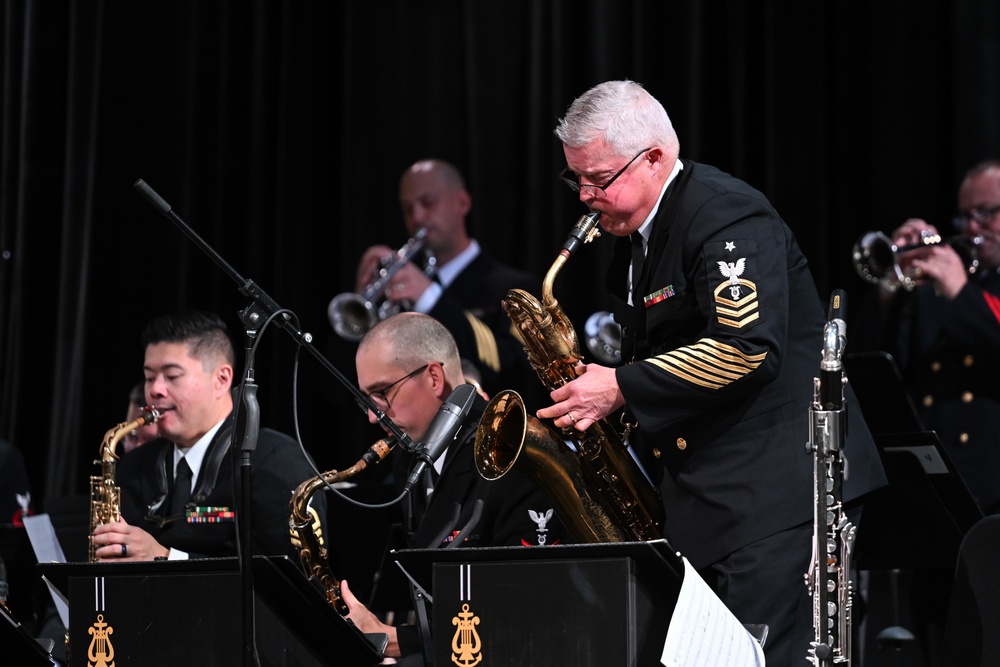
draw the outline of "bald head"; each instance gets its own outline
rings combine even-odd
[[[437,320],[421,313],[407,312],[387,318],[368,331],[359,343],[358,355],[377,352],[379,356],[402,371],[407,372],[424,364],[434,362],[441,363],[449,385],[453,388],[465,382],[456,343],[450,332]]]

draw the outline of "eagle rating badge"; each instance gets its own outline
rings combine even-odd
[[[754,241],[729,241],[706,245],[706,254],[710,266],[713,262],[718,268],[716,276],[720,275],[724,279],[716,285],[713,291],[718,324],[735,329],[743,329],[761,319],[756,284],[745,276],[751,263],[748,259],[756,249]],[[710,276],[710,285],[715,283]]]

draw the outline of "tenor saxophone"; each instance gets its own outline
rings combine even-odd
[[[160,418],[160,411],[148,405],[134,421],[120,423],[107,431],[101,444],[98,458],[93,463],[101,466],[101,474],[90,477],[91,508],[90,513],[90,527],[88,535],[89,551],[88,560],[95,563],[98,559],[95,553],[96,547],[93,541],[94,531],[98,525],[119,521],[121,517],[120,500],[120,488],[116,482],[116,464],[118,456],[115,450],[120,440],[131,431],[147,424],[154,423]]]
[[[321,533],[319,517],[309,505],[314,494],[329,485],[351,478],[362,471],[370,464],[377,464],[391,451],[397,440],[391,436],[380,440],[371,446],[353,466],[341,471],[331,470],[303,482],[295,490],[290,501],[291,514],[289,524],[292,543],[298,550],[302,567],[307,577],[321,587],[328,602],[341,616],[350,612],[340,593],[340,582],[332,573],[328,565],[327,550]]]
[[[475,453],[476,467],[485,479],[498,479],[518,464],[522,472],[535,480],[555,507],[568,531],[580,542],[646,541],[662,537],[664,510],[659,496],[606,419],[597,421],[583,433],[571,428],[561,429],[527,414],[520,394],[508,389],[497,394],[489,404],[477,430]],[[577,364],[582,358],[577,334],[552,293],[556,276],[576,249],[599,235],[597,224],[601,213],[594,211],[581,217],[544,278],[541,301],[520,289],[509,290],[502,303],[538,377],[549,392],[578,377]],[[564,443],[568,440],[574,444],[572,449]]]

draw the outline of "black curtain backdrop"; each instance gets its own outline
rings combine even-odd
[[[1000,5],[994,0],[848,2],[746,2],[742,0],[509,0],[505,2],[93,0],[89,2],[8,0],[2,6],[2,147],[0,153],[0,434],[24,450],[38,502],[47,496],[85,492],[102,435],[124,417],[129,387],[141,377],[140,329],[153,315],[190,307],[216,310],[242,339],[237,313],[249,303],[231,279],[132,188],[141,177],[238,271],[296,314],[322,352],[352,381],[354,346],[335,337],[326,319],[327,302],[351,287],[357,258],[373,242],[399,247],[405,240],[396,193],[401,170],[420,157],[445,157],[465,171],[473,197],[472,232],[495,256],[542,276],[583,207],[554,175],[565,165],[552,129],[572,99],[597,82],[618,77],[640,81],[663,102],[677,127],[684,157],[717,165],[765,192],[797,234],[824,295],[840,286],[857,305],[866,291],[849,260],[852,243],[864,230],[891,230],[912,215],[947,227],[961,175],[973,162],[1000,155]],[[323,470],[351,465],[376,436],[341,386],[308,355],[301,355],[299,413],[304,442]],[[292,433],[292,388],[295,345],[288,335],[273,328],[264,335],[256,368],[264,424]],[[587,315],[606,306],[600,281],[610,244],[603,238],[574,257],[556,281],[556,295],[579,329]]]

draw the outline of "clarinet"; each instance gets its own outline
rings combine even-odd
[[[847,478],[848,466],[843,452],[846,433],[846,411],[844,401],[845,378],[842,361],[846,337],[846,326],[843,317],[847,298],[842,290],[835,290],[831,296],[828,320],[824,327],[822,357],[819,377],[814,379],[814,395],[809,410],[810,438],[806,451],[814,456],[814,531],[812,560],[805,579],[813,604],[814,641],[810,643],[806,658],[816,667],[851,664],[852,602],[850,566],[856,530],[846,515],[842,499],[843,481]]]

